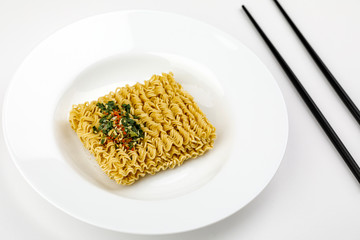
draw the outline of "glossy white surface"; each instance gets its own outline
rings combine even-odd
[[[184,16],[152,11],[122,11],[103,14],[81,20],[56,32],[33,50],[18,69],[10,85],[4,104],[3,119],[5,138],[14,161],[23,175],[39,194],[60,209],[83,221],[103,228],[121,232],[143,234],[165,234],[182,232],[197,229],[221,220],[241,209],[261,192],[274,175],[282,159],[287,142],[288,124],[285,104],[279,88],[270,73],[254,54],[235,39],[211,26]],[[181,167],[144,178],[132,186],[120,186],[110,180],[101,170],[70,127],[68,115],[73,104],[94,100],[118,87],[136,83],[150,78],[152,74],[172,71],[176,78],[193,96],[209,119],[218,130],[214,149],[195,160],[189,160]],[[27,115],[26,124],[18,120]],[[166,34],[151,35],[165,30]],[[41,86],[30,91],[32,85]]]
[[[249,239],[332,239],[344,239],[357,240],[360,233],[358,217],[360,213],[360,193],[358,184],[307,109],[259,37],[240,10],[241,4],[246,4],[312,95],[326,116],[356,159],[360,160],[360,129],[310,59],[272,2],[267,0],[237,1],[185,1],[145,0],[123,1],[116,0],[94,1],[71,0],[53,1],[27,1],[17,0],[0,2],[0,66],[0,94],[3,98],[6,87],[18,66],[35,46],[58,29],[70,23],[88,16],[109,11],[128,9],[152,9],[180,13],[209,23],[232,35],[250,47],[271,71],[283,92],[289,115],[289,141],[286,153],[280,168],[266,189],[253,201],[239,212],[224,220],[205,228],[181,234],[158,236],[146,236],[123,234],[98,228],[75,219],[54,207],[37,194],[26,182],[15,167],[4,144],[2,133],[0,139],[0,239],[131,239],[135,240],[222,239],[226,240]],[[316,0],[289,0],[281,2],[291,16],[358,106],[360,105],[360,84],[358,80],[358,57],[360,53],[360,31],[358,27],[360,6],[357,0],[334,1]]]
[[[229,109],[222,86],[210,69],[187,58],[161,53],[118,53],[111,57],[103,59],[88,67],[72,80],[69,88],[67,88],[57,104],[54,116],[54,124],[55,138],[59,148],[67,163],[71,165],[77,173],[96,186],[104,190],[126,198],[141,200],[162,200],[182,196],[201,187],[215,177],[227,162],[228,154],[236,140],[228,127],[231,122],[225,119],[231,119],[228,113]],[[69,126],[68,119],[69,110],[74,103],[80,103],[96,99],[120,86],[133,85],[137,82],[141,82],[156,73],[169,72],[174,72],[184,88],[192,94],[208,117],[217,127],[218,137],[217,148],[195,161],[190,161],[180,168],[160,173],[153,177],[149,177],[144,181],[139,181],[130,187],[126,186],[119,186],[102,171],[87,149],[83,147],[77,136]],[[221,114],[222,118],[217,118]]]

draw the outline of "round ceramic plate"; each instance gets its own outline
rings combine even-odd
[[[262,191],[274,175],[281,161],[286,147],[288,128],[286,108],[280,90],[270,73],[255,55],[234,38],[208,25],[187,17],[166,13],[147,11],[126,11],[109,13],[84,19],[59,30],[34,49],[19,68],[8,90],[4,106],[3,118],[5,138],[10,152],[17,166],[25,178],[39,194],[60,209],[81,220],[100,227],[122,232],[144,234],[160,234],[180,232],[196,229],[224,219],[246,205]],[[175,79],[191,94],[217,130],[217,137],[214,148],[199,158],[188,160],[182,166],[143,178],[131,186],[118,185],[104,174],[70,127],[68,116],[72,105],[97,99],[118,87],[150,79],[152,74],[173,71]]]

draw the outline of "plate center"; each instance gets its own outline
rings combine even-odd
[[[197,189],[210,181],[222,168],[232,147],[233,138],[229,129],[231,124],[228,107],[222,86],[211,70],[190,59],[172,55],[166,55],[159,53],[147,54],[124,54],[113,56],[95,63],[85,69],[74,79],[61,98],[55,112],[55,125],[54,129],[59,148],[70,167],[89,182],[106,191],[128,198],[142,200],[155,200],[171,198],[181,196]],[[154,74],[159,74],[170,71],[174,72],[174,77],[192,96],[211,122],[216,128],[217,137],[213,148],[202,156],[195,159],[188,159],[182,166],[166,170],[151,176],[146,176],[130,186],[123,186],[108,178],[98,165],[95,159],[82,144],[68,122],[68,116],[72,105],[94,100],[116,89],[127,84],[131,85],[148,79]]]

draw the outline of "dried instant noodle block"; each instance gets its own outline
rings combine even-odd
[[[95,101],[74,105],[70,113],[69,119],[72,128],[86,148],[94,155],[99,165],[106,174],[120,184],[129,185],[147,174],[154,174],[162,170],[179,166],[187,159],[194,158],[203,154],[208,150],[212,148],[216,137],[215,128],[209,121],[194,101],[193,97],[183,89],[181,85],[174,80],[173,73],[166,74],[153,75],[150,80],[130,86],[121,87]],[[103,134],[95,130],[93,126],[99,126],[99,122],[103,114],[97,103],[105,104],[110,101],[114,101],[118,107],[129,103],[131,116],[138,116],[133,120],[140,125],[144,135],[132,149],[122,145],[118,146],[112,141],[102,142]]]

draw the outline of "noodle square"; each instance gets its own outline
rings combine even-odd
[[[83,144],[95,157],[100,167],[108,176],[119,184],[128,185],[132,184],[141,177],[181,165],[188,159],[198,157],[213,147],[214,141],[216,137],[215,128],[209,121],[194,101],[193,97],[183,89],[181,85],[174,80],[172,72],[168,74],[153,75],[150,80],[130,86],[121,87],[95,101],[73,105],[69,118],[71,127],[76,133]],[[129,105],[127,122],[115,111],[116,116],[108,113],[108,119],[103,113],[109,109],[103,107],[113,102],[120,108]],[[132,145],[126,145],[126,136],[140,136]],[[113,121],[114,129],[109,132],[106,123]],[[137,129],[138,135],[132,131],[137,126],[141,126],[141,130]],[[124,126],[130,126],[127,130]],[[125,124],[120,126],[121,122]],[[134,125],[125,125],[130,123]],[[120,133],[114,130],[122,131]]]

